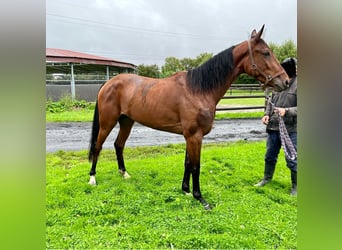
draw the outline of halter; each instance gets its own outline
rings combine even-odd
[[[271,81],[275,78],[284,73],[286,72],[283,70],[282,70],[274,75],[275,76],[268,75],[259,68],[254,61],[251,48],[250,40],[251,39],[247,40],[248,44],[249,54],[251,61],[251,66],[253,70],[257,70],[260,74],[264,76],[266,81],[265,80],[264,85]]]

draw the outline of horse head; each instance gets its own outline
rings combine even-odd
[[[264,24],[258,33],[256,30],[252,30],[251,38],[247,42],[248,48],[248,52],[244,62],[244,71],[248,74],[254,76],[258,81],[262,83],[264,89],[267,87],[273,87],[275,91],[281,91],[287,88],[289,84],[289,78],[288,76],[271,50],[268,45],[261,37],[264,29]]]

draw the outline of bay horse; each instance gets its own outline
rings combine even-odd
[[[254,29],[249,39],[225,50],[216,55],[200,66],[190,70],[176,73],[169,77],[162,79],[157,79],[139,76],[135,74],[120,74],[107,81],[99,90],[95,107],[90,144],[89,159],[92,163],[89,184],[96,185],[95,175],[98,158],[104,142],[113,128],[118,122],[120,127],[117,137],[114,143],[119,171],[124,178],[129,178],[124,162],[123,152],[125,143],[129,136],[133,125],[135,121],[151,128],[172,133],[183,135],[186,142],[186,148],[182,189],[186,194],[190,194],[189,180],[192,174],[192,187],[193,197],[201,202],[205,209],[210,209],[210,206],[201,195],[199,178],[200,174],[200,156],[203,137],[211,131],[214,119],[216,106],[234,80],[243,72],[254,77],[266,87],[271,86],[280,91],[288,87],[289,78],[266,43],[261,37],[264,29],[264,24],[258,33]]]

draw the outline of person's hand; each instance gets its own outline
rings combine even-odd
[[[279,115],[283,117],[285,114],[286,113],[286,109],[285,108],[275,107],[274,110],[274,112],[279,114],[281,114]]]
[[[261,120],[262,120],[263,124],[267,125],[269,121],[269,117],[270,116],[266,115],[264,116],[263,116]]]

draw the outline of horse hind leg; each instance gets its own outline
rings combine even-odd
[[[126,179],[130,178],[130,176],[126,170],[126,169],[123,156],[123,152],[125,145],[126,142],[130,134],[134,121],[128,117],[124,115],[121,115],[119,119],[120,129],[117,137],[114,143],[114,148],[115,148],[118,165],[119,171],[125,180]]]
[[[95,177],[96,173],[96,167],[99,155],[102,149],[102,146],[109,134],[115,125],[117,123],[115,123],[111,125],[111,126],[103,128],[101,126],[100,128],[96,143],[95,147],[95,151],[92,157],[92,166],[89,174],[90,176],[89,184],[92,185],[96,185],[96,181]]]

